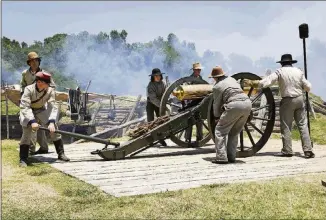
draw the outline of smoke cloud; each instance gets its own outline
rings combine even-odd
[[[178,55],[177,61],[171,65],[167,65],[172,57],[167,57],[162,45],[164,44],[163,38],[159,37],[151,42],[145,44],[139,43],[132,44],[133,50],[129,45],[119,41],[113,42],[110,40],[99,40],[96,35],[91,35],[83,33],[78,33],[80,34],[67,36],[66,40],[63,47],[46,56],[42,55],[42,67],[52,69],[57,69],[65,75],[74,77],[84,90],[89,80],[92,80],[89,90],[91,92],[112,94],[119,95],[146,95],[146,87],[150,79],[151,70],[154,68],[159,68],[168,75],[170,82],[191,74],[191,70],[193,62],[200,62],[204,67],[202,74],[203,78],[208,81],[207,77],[210,73],[213,67],[219,65],[223,68],[227,75],[232,75],[239,72],[251,72],[264,77],[269,68],[273,72],[279,66],[274,58],[262,56],[259,60],[254,61],[245,55],[237,54],[235,47],[235,52],[227,57],[223,56],[220,52],[207,50],[201,57],[196,51],[195,44],[179,40],[175,35],[169,35],[168,40]],[[325,80],[326,70],[319,68],[323,65],[326,52],[326,45],[315,39],[308,46],[308,78],[312,83],[313,87],[312,91],[326,100],[326,93]],[[11,69],[10,64],[2,60],[3,70],[2,74],[4,79],[11,83],[19,80],[21,69],[12,73],[4,71]],[[303,57],[293,55],[298,61],[297,66],[303,68]]]

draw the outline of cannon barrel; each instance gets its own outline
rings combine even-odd
[[[120,146],[120,143],[116,142],[112,142],[107,140],[95,137],[93,137],[76,133],[69,132],[58,130],[56,130],[55,133],[56,133],[69,136],[71,137],[83,139],[95,142],[100,143],[107,145],[112,145],[117,147]],[[44,130],[50,132],[49,129],[44,127],[40,127],[39,129]]]
[[[198,84],[194,85],[181,85],[176,88],[172,93],[172,95],[176,97],[177,99],[181,101],[186,100],[190,100],[203,98],[209,94],[212,93],[213,89],[213,85],[211,84]],[[245,84],[243,84],[243,90],[245,94],[248,94],[248,91],[251,89]],[[251,94],[254,95],[257,93],[257,89],[254,88]]]
[[[213,88],[213,85],[207,84],[199,84],[195,85],[181,85],[176,88],[172,93],[178,100],[190,100],[195,99],[202,98],[211,93]]]

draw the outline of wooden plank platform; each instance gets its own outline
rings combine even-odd
[[[132,158],[114,161],[104,161],[99,156],[90,154],[91,151],[105,147],[101,144],[93,143],[73,144],[65,146],[67,156],[71,158],[71,162],[65,163],[56,161],[57,156],[53,147],[54,146],[50,146],[52,153],[45,155],[36,155],[34,157],[43,162],[45,162],[67,174],[71,175],[90,184],[97,186],[105,192],[117,197],[161,192],[193,188],[209,184],[232,183],[237,182],[250,181],[310,173],[326,172],[326,146],[313,146],[317,157],[309,160],[302,157],[302,151],[300,142],[293,142],[293,148],[297,155],[291,158],[274,157],[273,154],[280,151],[281,147],[281,140],[277,140],[271,139],[263,149],[256,156],[247,158],[238,158],[235,164],[218,165],[210,162],[215,156],[213,143],[211,142],[206,146],[200,149],[188,148],[182,148],[175,146],[175,144],[168,140],[168,147],[152,147]]]

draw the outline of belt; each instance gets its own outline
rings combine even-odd
[[[34,114],[37,114],[45,110],[46,110],[44,106],[40,108],[31,108]]]
[[[232,96],[229,96],[225,102],[225,104],[227,104],[234,101],[244,101],[249,99],[249,97],[243,93],[239,94],[239,93],[237,94],[232,94]]]
[[[300,97],[300,95],[298,96],[292,97],[288,96],[282,97],[282,99],[285,98],[295,98]]]

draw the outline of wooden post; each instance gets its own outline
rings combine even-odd
[[[140,102],[142,95],[139,95],[137,99],[135,104],[130,112],[126,121],[125,122],[125,123],[129,122],[132,118],[137,107],[139,102]],[[127,127],[122,130],[122,136],[124,136],[129,127],[128,125]]]
[[[313,105],[310,99],[308,99],[309,103],[309,109],[312,114],[314,119],[316,119],[316,117]]]
[[[8,85],[6,82],[5,89],[5,95],[6,111],[6,127],[7,131],[6,129],[7,133],[6,131],[7,135],[7,139],[8,139],[10,138],[9,125],[8,105],[8,101],[7,90]]]
[[[103,100],[99,100],[98,103],[98,107],[94,112],[92,116],[92,118],[89,124],[92,126],[95,126],[96,121],[96,117],[98,114],[102,106],[102,102],[101,101]]]
[[[60,115],[61,111],[62,101],[59,101],[58,104],[58,111],[56,119],[56,123],[58,123],[60,119]]]

